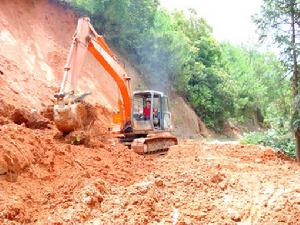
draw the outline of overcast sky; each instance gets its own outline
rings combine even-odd
[[[259,11],[262,0],[160,0],[162,7],[172,10],[176,8],[186,10],[184,9],[194,8],[198,12],[199,16],[205,18],[209,25],[212,26],[214,35],[219,41],[229,41],[236,44],[245,43],[249,42],[254,43],[257,41],[257,36],[255,32],[255,26],[251,20],[251,15],[252,15]]]

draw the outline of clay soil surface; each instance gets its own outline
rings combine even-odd
[[[117,94],[116,86],[105,72],[93,59],[88,57],[82,73],[85,77],[79,81],[79,90],[90,90],[94,93],[87,100],[92,105],[97,118],[89,129],[80,130],[64,136],[58,131],[53,122],[52,108],[54,103],[53,95],[57,90],[76,23],[77,18],[71,10],[67,10],[48,0],[1,0],[0,15],[0,210],[0,224],[50,224],[54,225],[75,224],[229,224],[283,224],[300,225],[300,166],[294,161],[266,147],[219,143],[210,144],[200,140],[180,140],[180,144],[171,148],[167,154],[142,156],[122,145],[108,133]],[[196,118],[183,121],[187,128],[200,126]],[[190,138],[195,136],[184,129]]]
[[[7,172],[0,177],[0,224],[7,224],[300,224],[300,167],[293,161],[269,148],[234,144],[210,144],[200,141],[191,140],[181,141],[180,145],[172,147],[166,155],[139,156],[111,139],[104,143],[96,139],[91,146],[80,146],[65,144],[61,137],[53,138],[56,129],[40,130],[32,130],[21,125],[9,124],[1,127],[1,146],[8,152],[15,147],[15,153],[11,155]]]

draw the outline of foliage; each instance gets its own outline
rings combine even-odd
[[[270,124],[273,118],[278,118],[289,119],[290,111],[290,96],[289,81],[284,76],[286,69],[280,61],[271,53],[262,53],[258,51],[253,47],[245,47],[247,46],[237,47],[227,43],[221,44],[224,61],[224,68],[227,73],[226,82],[227,89],[230,89],[234,100],[234,117],[240,122],[251,122],[255,124],[259,123],[266,123]]]
[[[146,78],[151,87],[159,90],[164,91],[173,83],[178,74],[180,74],[183,66],[189,58],[190,48],[187,38],[182,31],[177,29],[175,18],[168,14],[166,11],[161,10],[156,13],[153,25],[147,33],[137,51],[138,64],[141,71],[146,74]]]
[[[221,49],[219,44],[212,35],[212,31],[204,19],[199,17],[198,16],[195,11],[190,11],[190,17],[188,18],[183,16],[182,12],[175,12],[173,15],[177,20],[178,27],[184,32],[189,41],[190,47],[190,57],[184,65],[181,73],[177,75],[175,84],[178,91],[184,95],[199,116],[203,119],[207,126],[217,129],[221,128],[226,118],[228,118],[231,113],[232,105],[233,105],[231,95],[225,88],[225,83],[222,75],[223,71],[222,64],[221,66],[222,56]]]
[[[158,0],[152,0],[138,1],[130,0],[72,0],[70,5],[80,10],[81,14],[88,14],[92,19],[96,27],[103,33],[107,35],[107,38],[117,45],[129,51],[135,52],[137,47],[143,38],[143,35],[152,27],[154,18],[158,5]]]
[[[292,124],[295,134],[297,146],[296,153],[297,158],[300,162],[300,127],[295,128],[296,125],[300,125],[297,121],[300,119],[297,107],[297,97],[299,93],[299,67],[298,63],[300,50],[299,45],[300,29],[300,5],[298,0],[264,0],[262,7],[261,12],[255,16],[254,20],[256,23],[260,32],[260,36],[262,40],[269,38],[276,44],[281,51],[281,59],[282,61],[292,73],[291,80],[292,104],[292,109],[293,113]]]
[[[242,138],[241,143],[246,144],[260,144],[265,146],[269,146],[271,147],[282,151],[288,155],[292,157],[295,157],[295,145],[294,138],[292,134],[288,129],[284,128],[279,128],[275,129],[270,129],[264,132],[255,132],[249,133]]]
[[[281,50],[281,58],[284,63],[292,70],[293,58],[293,47],[299,56],[299,38],[300,32],[299,28],[300,24],[300,4],[295,0],[263,0],[263,4],[260,13],[256,14],[253,18],[254,22],[257,24],[258,30],[260,33],[260,41],[271,41],[278,46],[278,49]],[[295,42],[294,44],[292,38],[293,32],[293,28],[295,31]]]

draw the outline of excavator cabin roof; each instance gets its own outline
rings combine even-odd
[[[133,96],[138,96],[136,95],[141,96],[145,96],[149,95],[160,96],[162,97],[165,96],[163,92],[152,90],[146,90],[142,91],[135,91],[133,92]]]

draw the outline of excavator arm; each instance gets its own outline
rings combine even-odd
[[[65,103],[66,94],[65,90],[67,81],[71,80],[71,92],[72,99],[76,99],[75,97],[77,84],[77,80],[79,79],[81,69],[87,52],[90,52],[103,67],[116,83],[118,87],[121,98],[118,99],[118,113],[115,114],[113,121],[118,124],[120,124],[121,132],[131,128],[131,108],[130,83],[130,78],[119,64],[117,59],[112,52],[104,40],[103,36],[97,34],[97,33],[91,24],[88,17],[79,18],[77,27],[73,37],[73,40],[64,70],[64,74],[59,93],[54,96],[58,99],[58,105],[61,106],[61,115],[68,114],[63,110],[68,108],[64,107]],[[67,132],[71,130],[70,125],[65,131],[62,125],[62,131]],[[58,116],[58,121],[59,119],[63,125],[63,118]],[[69,114],[68,117],[72,117]]]
[[[99,50],[99,45],[97,48],[94,42],[93,41],[89,42],[88,49],[97,60],[105,69],[111,76],[113,78],[117,85],[121,94],[122,98],[122,100],[119,99],[118,103],[119,105],[119,115],[115,115],[114,121],[118,124],[118,120],[122,126],[123,123],[123,128],[124,128],[130,125],[131,117],[131,98],[129,94],[129,82],[130,78],[126,76],[121,77],[116,71],[106,58],[104,56],[101,52],[103,50]],[[98,40],[101,38],[99,36]],[[102,43],[98,41],[97,43]]]

